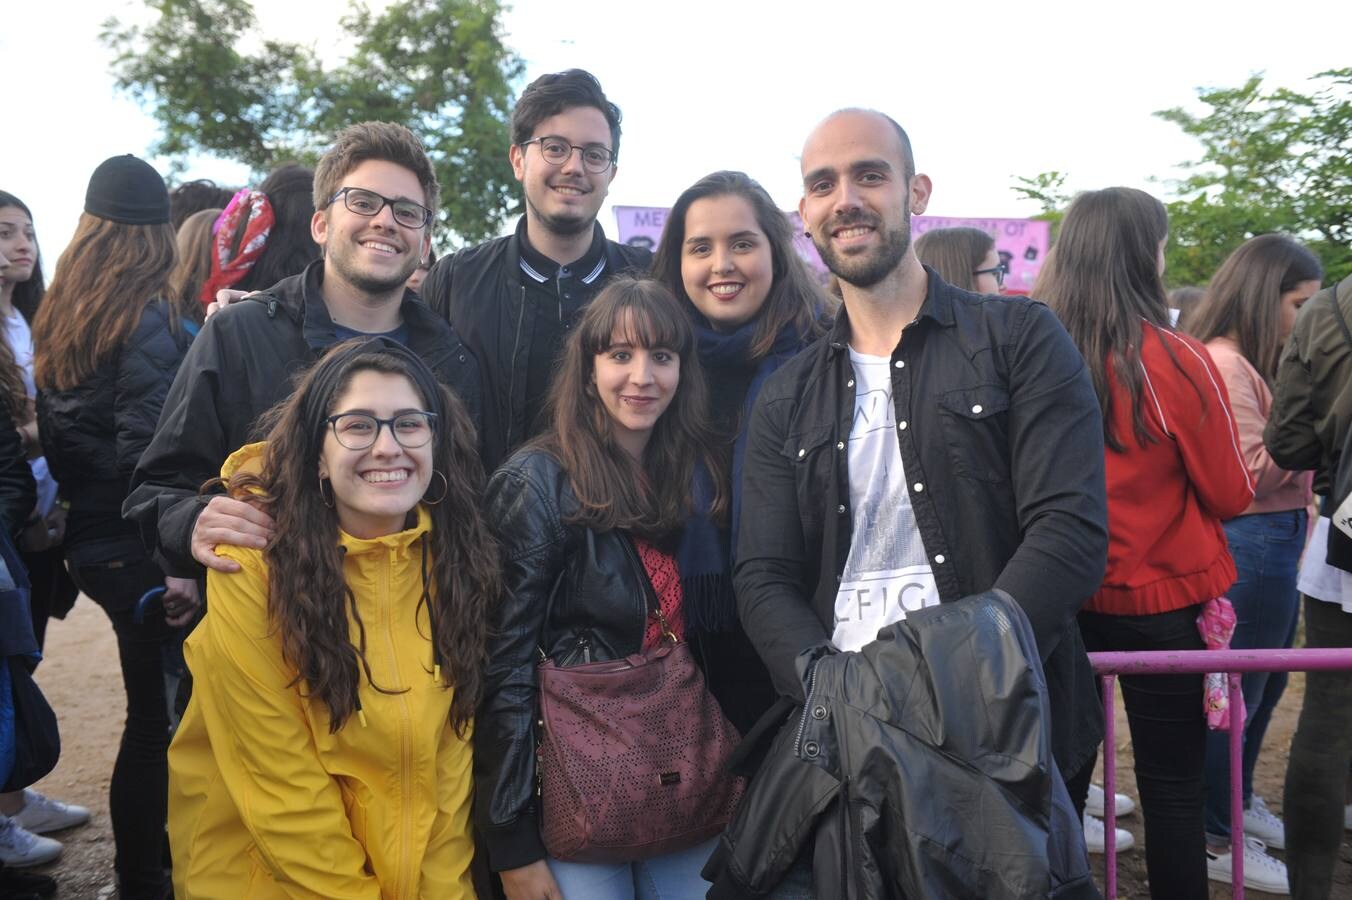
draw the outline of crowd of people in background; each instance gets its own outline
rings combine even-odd
[[[1129,814],[1136,801],[1092,784],[1105,722],[1088,651],[1201,650],[1217,628],[1237,650],[1310,646],[1352,647],[1352,565],[1338,551],[1344,446],[1352,420],[1352,278],[1325,288],[1322,263],[1292,235],[1245,236],[1206,286],[1165,291],[1166,208],[1145,191],[1116,187],[1080,193],[1068,208],[1028,297],[1003,293],[1006,268],[989,233],[969,227],[910,232],[934,191],[901,125],[875,110],[839,109],[815,127],[803,146],[801,220],[830,276],[822,278],[795,252],[791,222],[750,174],[714,171],[676,197],[654,252],[609,240],[597,217],[619,163],[622,115],[593,76],[576,68],[532,81],[513,109],[508,156],[525,208],[513,233],[437,257],[431,242],[441,191],[420,137],[398,123],[349,125],[313,169],[289,162],[242,191],[194,180],[173,188],[143,159],[114,155],[92,172],[78,228],[46,284],[31,210],[0,190],[0,625],[0,700],[25,683],[40,658],[46,624],[86,594],[110,619],[128,706],[108,795],[119,894],[127,900],[232,896],[597,898],[1098,897],[1086,853],[1104,851],[1104,805]],[[1285,672],[1243,676],[1242,822],[1231,820],[1228,736],[1209,727],[1202,675],[1123,676],[1151,896],[1199,900],[1232,875],[1232,830],[1242,829],[1245,885],[1274,894],[1328,898],[1344,826],[1352,828],[1352,672],[1309,673],[1278,817],[1253,785],[1267,730],[1288,686]],[[50,897],[54,881],[25,871],[60,857],[58,833],[89,821],[90,811],[19,783],[35,720],[0,702],[0,893]]]

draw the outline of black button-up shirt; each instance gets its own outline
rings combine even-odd
[[[896,432],[918,527],[943,603],[997,587],[1015,597],[1033,626],[1049,684],[1055,754],[1067,776],[1086,763],[1102,735],[1102,715],[1074,615],[1099,586],[1106,564],[1107,536],[1101,413],[1087,370],[1068,334],[1045,305],[1026,299],[983,296],[953,288],[930,270],[926,300],[891,354]],[[854,410],[854,373],[848,351],[850,323],[843,308],[830,334],[781,368],[767,383],[752,415],[742,487],[744,513],[734,578],[742,624],[763,657],[781,694],[801,701],[803,690],[793,663],[800,650],[831,640],[837,590],[853,538],[847,451]]]

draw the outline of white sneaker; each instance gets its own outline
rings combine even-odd
[[[53,839],[38,836],[21,827],[11,818],[0,815],[0,862],[9,867],[20,868],[45,864],[59,857],[64,845]]]
[[[1101,854],[1105,853],[1106,829],[1104,822],[1100,819],[1085,812],[1083,819],[1083,827],[1087,849],[1089,853]],[[1117,853],[1124,852],[1129,850],[1134,846],[1135,840],[1131,832],[1121,828],[1115,828]]]
[[[53,800],[32,789],[23,790],[25,806],[12,817],[17,824],[27,831],[36,834],[44,834],[84,824],[89,821],[90,813],[88,809],[78,805],[68,804]]]
[[[1276,849],[1285,849],[1284,830],[1284,822],[1270,811],[1261,797],[1255,794],[1251,799],[1250,808],[1244,811],[1243,826],[1245,834],[1260,839],[1266,846]]]
[[[1105,791],[1101,785],[1090,783],[1085,809],[1090,814],[1102,818],[1105,814]],[[1135,803],[1129,796],[1119,793],[1115,793],[1115,809],[1117,817],[1121,817],[1131,814],[1135,809]]]
[[[1290,891],[1286,867],[1284,863],[1266,854],[1262,842],[1246,837],[1243,856],[1244,878],[1244,887],[1280,895],[1289,895]],[[1206,852],[1209,880],[1230,884],[1232,880],[1232,852],[1216,852],[1209,848]]]

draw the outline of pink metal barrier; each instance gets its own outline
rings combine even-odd
[[[1105,793],[1105,896],[1110,900],[1116,899],[1115,790],[1116,786],[1114,692],[1116,676],[1123,675],[1178,674],[1224,672],[1228,674],[1230,727],[1229,732],[1232,862],[1232,888],[1234,900],[1243,900],[1244,895],[1241,763],[1243,716],[1240,711],[1241,673],[1251,672],[1352,670],[1352,648],[1333,649],[1295,649],[1102,652],[1088,654],[1095,672],[1100,677],[1105,719],[1104,789]]]

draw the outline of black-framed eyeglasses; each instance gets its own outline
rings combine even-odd
[[[380,418],[368,413],[354,412],[333,414],[324,420],[330,425],[339,444],[348,449],[363,450],[370,448],[377,440],[381,426],[388,427],[396,442],[405,449],[412,449],[424,446],[431,440],[434,433],[437,414],[426,411],[407,411],[390,418]]]
[[[971,274],[976,275],[990,274],[994,276],[997,282],[997,287],[1003,287],[1003,282],[1005,277],[1008,272],[1008,266],[1004,262],[992,267],[974,270]]]
[[[431,210],[411,200],[388,198],[369,190],[352,187],[343,187],[328,200],[330,205],[342,197],[346,208],[352,212],[365,217],[375,217],[387,204],[391,207],[395,221],[402,226],[409,228],[423,228],[432,216]]]
[[[534,142],[539,144],[542,157],[551,165],[560,166],[564,165],[575,151],[579,151],[585,169],[594,174],[601,174],[608,170],[615,160],[614,153],[608,148],[599,144],[590,144],[583,146],[573,145],[564,138],[557,136],[543,136],[522,142],[520,146],[524,148]]]

